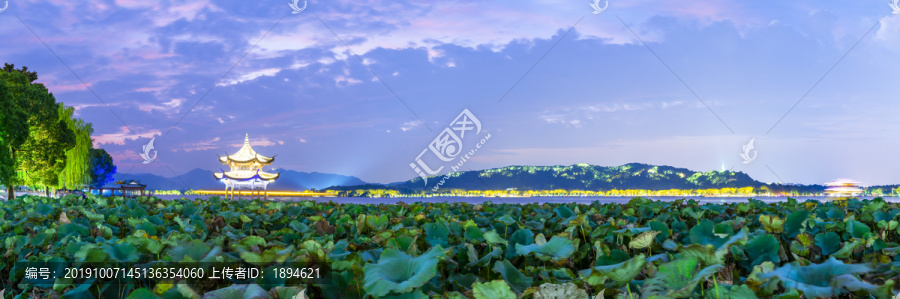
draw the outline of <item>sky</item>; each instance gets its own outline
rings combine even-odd
[[[608,1],[607,9],[595,15],[589,1],[445,1],[365,0],[309,1],[300,13],[292,13],[291,1],[139,1],[135,0],[41,1],[8,0],[8,9],[0,14],[0,61],[33,69],[59,101],[76,108],[76,116],[94,124],[94,146],[108,150],[122,174],[147,172],[170,177],[193,169],[220,170],[217,156],[236,152],[247,134],[256,152],[277,158],[269,170],[285,169],[356,176],[367,182],[386,183],[417,178],[411,163],[445,174],[453,168],[473,170],[519,165],[568,165],[579,163],[612,166],[633,162],[682,167],[697,171],[728,169],[744,172],[763,182],[819,184],[839,178],[852,178],[866,185],[900,183],[898,81],[900,77],[900,14],[893,14],[888,0],[711,1]],[[157,158],[146,165],[140,154],[152,138]],[[459,130],[458,120],[466,121],[470,130]],[[468,108],[469,116],[457,119]]]

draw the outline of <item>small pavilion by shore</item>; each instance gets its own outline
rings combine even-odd
[[[89,192],[93,193],[94,189],[99,191],[98,195],[103,196],[104,190],[109,190],[113,196],[118,196],[117,192],[121,193],[120,195],[124,197],[130,197],[147,196],[151,195],[151,192],[145,190],[147,185],[141,183],[135,180],[117,182],[118,187],[111,187],[89,188]]]

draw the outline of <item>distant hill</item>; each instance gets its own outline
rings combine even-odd
[[[653,190],[723,188],[728,187],[759,187],[767,184],[753,179],[743,172],[723,171],[698,172],[687,169],[668,166],[657,166],[639,163],[631,163],[619,166],[599,166],[587,164],[578,164],[566,166],[511,166],[500,168],[452,173],[440,188],[455,188],[473,190],[500,190],[510,188],[523,190],[582,189],[582,190],[637,189]],[[428,187],[424,185],[421,178],[416,178],[409,181],[389,184],[390,187],[409,189],[426,189],[434,186],[445,176],[437,176],[428,178]]]
[[[115,175],[116,180],[139,180],[142,184],[146,184],[148,190],[197,190],[224,189],[224,184],[214,178],[211,171],[198,168],[176,177],[164,177],[157,175],[144,173],[138,174],[119,174]],[[361,185],[367,184],[360,179],[352,176],[314,172],[309,173],[290,170],[282,170],[279,178],[268,186],[268,190],[288,190],[292,191],[314,189],[322,189],[334,186]]]

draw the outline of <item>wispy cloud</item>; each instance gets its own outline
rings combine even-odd
[[[138,104],[139,110],[153,113],[152,112],[156,110],[169,113],[170,112],[177,112],[185,100],[183,99],[172,99],[159,105],[151,103],[142,103]]]
[[[238,84],[249,81],[251,81],[263,76],[267,76],[271,77],[276,75],[282,70],[279,68],[269,68],[265,69],[251,72],[237,76],[237,78],[226,80],[217,84],[219,86],[226,86]]]
[[[566,126],[580,127],[588,121],[601,118],[600,113],[612,113],[621,112],[642,111],[652,109],[668,109],[674,107],[683,106],[684,102],[680,100],[675,100],[671,101],[650,102],[636,103],[621,103],[584,105],[571,108],[565,108],[546,110],[538,117],[548,124],[558,124]]]
[[[123,126],[119,128],[119,131],[115,133],[110,133],[91,136],[96,145],[106,145],[110,144],[121,145],[125,145],[126,140],[136,140],[142,138],[152,138],[161,134],[161,130],[152,130],[141,132],[129,132],[127,128]]]
[[[265,147],[272,146],[278,144],[283,144],[283,141],[274,140],[274,141],[267,138],[251,138],[250,141],[251,146],[256,147]],[[232,148],[239,148],[244,145],[242,144],[244,143],[234,143],[229,145]]]
[[[221,139],[220,137],[216,137],[208,140],[197,141],[184,144],[180,149],[185,152],[198,151],[213,149],[217,149],[221,147],[218,143]],[[172,150],[177,151],[177,148]]]
[[[421,122],[419,121],[406,121],[408,122],[404,122],[400,128],[403,132],[409,131],[421,125]]]

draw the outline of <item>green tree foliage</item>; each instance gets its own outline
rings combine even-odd
[[[0,74],[0,184],[7,186],[8,196],[13,197],[15,185],[19,184],[16,172],[17,168],[17,159],[16,154],[26,141],[29,134],[29,115],[28,98],[39,97],[42,85],[31,83],[37,79],[36,73],[27,71],[27,66],[17,71],[12,64],[5,64]]]
[[[29,135],[22,147],[17,150],[17,159],[19,179],[26,185],[55,188],[59,183],[59,175],[66,166],[66,152],[75,146],[75,134],[64,121],[60,119],[59,112],[61,104],[56,103],[55,97],[39,84],[42,91],[27,103],[30,109],[29,122]]]
[[[90,123],[87,123],[80,119],[73,118],[74,108],[70,107],[60,107],[59,112],[60,120],[64,121],[69,129],[73,131],[75,135],[75,146],[66,151],[65,164],[63,171],[59,174],[59,178],[57,188],[73,189],[77,189],[90,183],[91,179],[90,173],[91,165],[91,158],[90,151],[92,148],[92,141],[91,136],[93,129]]]
[[[113,163],[113,159],[104,149],[94,149],[89,149],[90,157],[90,186],[94,188],[99,188],[105,184],[113,181],[113,176],[116,172],[116,167]]]
[[[18,185],[28,185],[45,188],[49,192],[50,188],[64,188],[75,189],[89,182],[90,176],[91,157],[89,151],[92,146],[90,136],[93,132],[89,123],[73,118],[74,109],[57,102],[53,94],[42,84],[34,82],[38,79],[37,74],[26,67],[17,70],[13,64],[5,64],[0,73],[0,129],[0,183],[6,186],[10,197],[14,197],[14,188]]]

